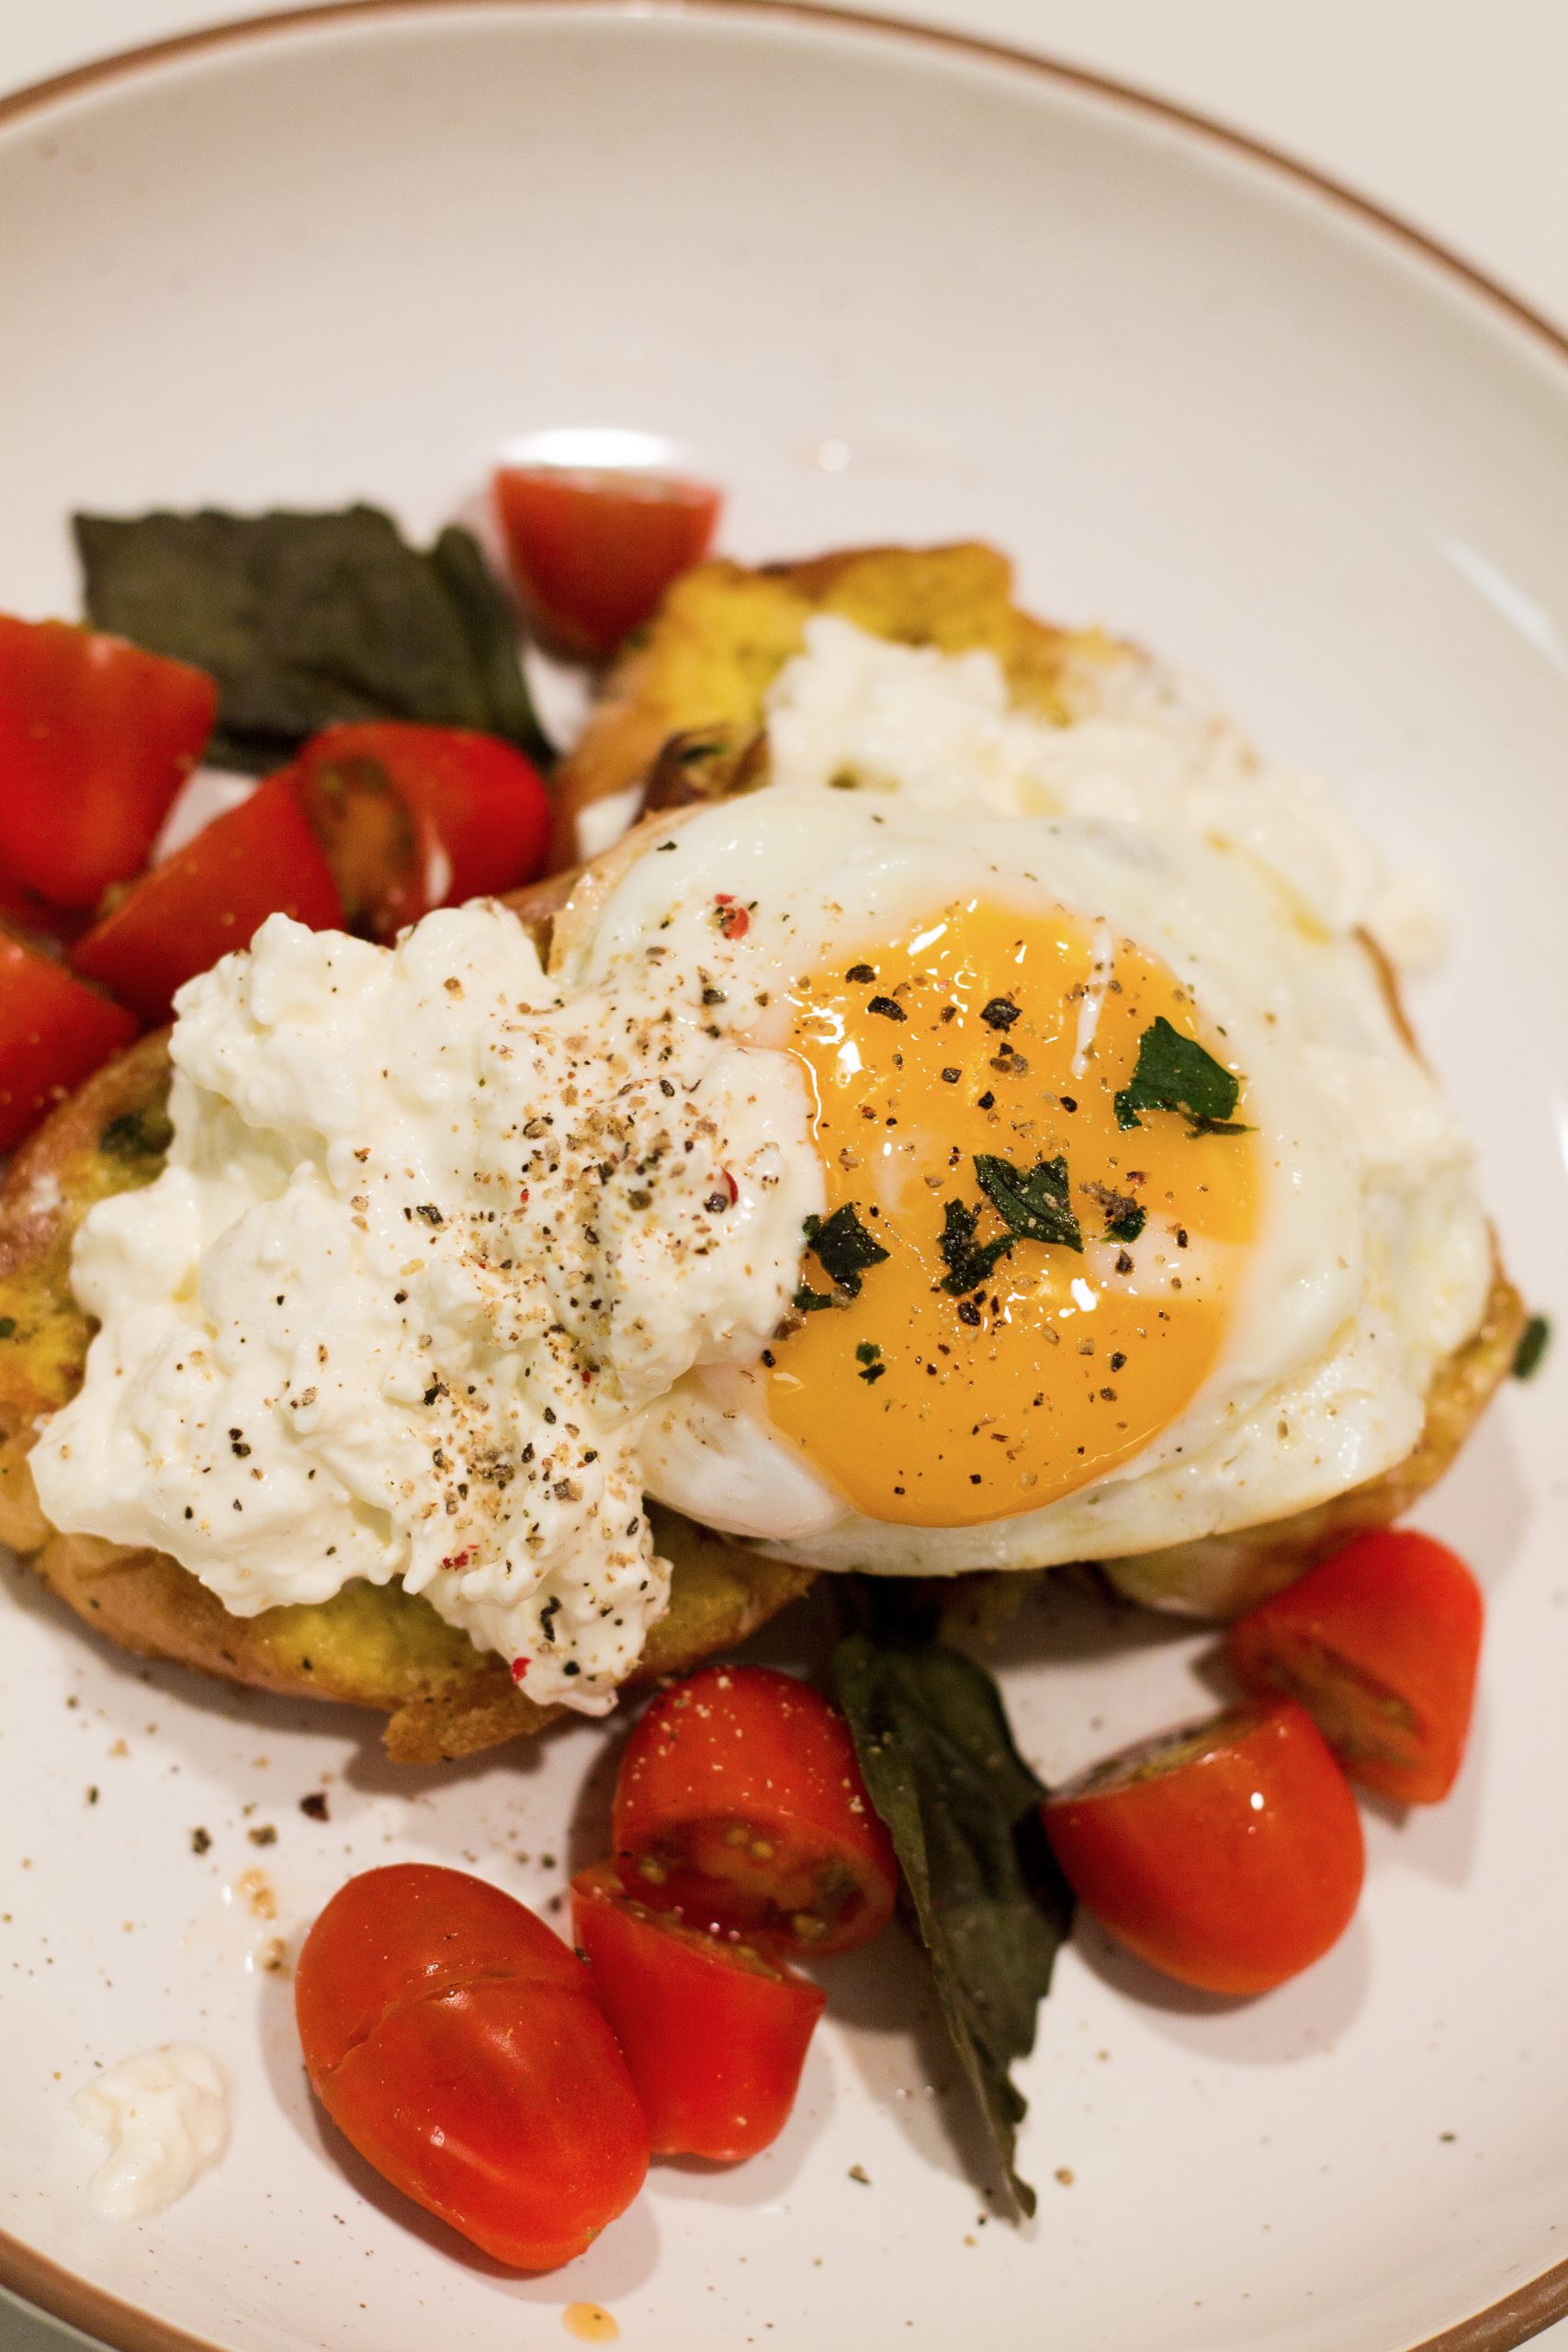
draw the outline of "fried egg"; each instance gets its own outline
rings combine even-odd
[[[649,1490],[705,1522],[822,1567],[947,1572],[1114,1555],[1286,1516],[1381,1473],[1416,1444],[1434,1370],[1481,1318],[1491,1254],[1469,1148],[1401,1028],[1380,954],[1359,926],[1393,904],[1373,860],[1318,793],[1261,770],[1235,732],[1140,663],[1109,685],[1100,715],[1062,729],[1012,714],[993,662],[893,646],[824,618],[772,698],[769,788],[691,817],[629,865],[570,953],[599,974],[725,904],[745,910],[744,932],[721,943],[724,1024],[803,1065],[827,1210],[879,1252],[843,1285],[809,1249],[796,1307],[758,1363],[694,1368],[649,1415],[639,1444]],[[1181,1038],[1235,1090],[1223,1123],[1125,1105],[1146,1036]]]

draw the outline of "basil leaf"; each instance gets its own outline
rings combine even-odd
[[[477,729],[502,737],[538,761],[551,758],[523,678],[510,610],[469,534],[449,527],[427,554],[409,547],[390,516],[366,504],[335,513],[152,513],[130,519],[77,514],[73,525],[91,624],[206,670],[220,684],[220,715],[207,757],[214,763],[261,775],[286,763],[308,736],[333,723],[397,719]]]
[[[831,1665],[871,1798],[892,1836],[908,1903],[931,1963],[945,2023],[1011,2195],[1023,2214],[1035,2211],[1035,2194],[1014,2169],[1017,2129],[1027,2109],[1008,2071],[1034,2043],[1037,2006],[1048,1991],[1055,1955],[1070,1928],[1073,1899],[1046,1843],[1038,1808],[1045,1791],[1017,1753],[994,1681],[964,1655],[940,1643],[883,1646],[865,1632],[840,1643]]]
[[[952,1199],[944,1204],[944,1223],[938,1245],[949,1270],[943,1280],[942,1288],[959,1297],[980,1287],[988,1278],[998,1260],[1010,1250],[1013,1238],[1010,1235],[982,1245],[975,1242],[974,1235],[981,1211]]]
[[[1020,1238],[1082,1251],[1084,1244],[1080,1227],[1070,1204],[1066,1158],[1038,1160],[1032,1170],[1024,1170],[998,1155],[976,1155],[974,1165],[980,1186],[1011,1231]]]
[[[1149,1110],[1179,1112],[1187,1117],[1191,1134],[1247,1132],[1246,1126],[1231,1121],[1241,1091],[1239,1080],[1194,1040],[1179,1033],[1161,1015],[1142,1034],[1133,1080],[1114,1096],[1117,1125],[1124,1130],[1140,1126],[1139,1112]]]
[[[859,1294],[863,1272],[887,1259],[889,1253],[861,1223],[854,1204],[844,1204],[826,1219],[808,1218],[805,1228],[807,1240],[823,1268],[838,1288],[852,1297]]]

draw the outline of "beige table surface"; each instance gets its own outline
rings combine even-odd
[[[1045,53],[1138,85],[1233,125],[1346,182],[1456,251],[1538,310],[1568,327],[1568,0],[857,0],[863,10],[958,28]],[[255,0],[0,0],[0,93],[30,85],[106,53],[262,12]],[[0,2352],[62,2352],[87,2340],[31,2315],[0,2294]],[[1535,2340],[1542,2352],[1568,2352],[1568,2320]]]

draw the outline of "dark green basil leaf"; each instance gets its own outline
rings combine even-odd
[[[524,683],[510,610],[469,534],[449,527],[427,554],[408,546],[390,515],[365,504],[335,513],[152,513],[128,519],[77,514],[73,525],[91,624],[208,671],[220,684],[219,721],[207,756],[215,763],[261,775],[286,763],[306,737],[331,724],[389,718],[471,729],[500,735],[537,761],[551,757]]]
[[[1162,1015],[1142,1033],[1134,1072],[1129,1085],[1118,1091],[1113,1101],[1119,1126],[1124,1130],[1140,1126],[1139,1112],[1149,1110],[1179,1112],[1187,1117],[1191,1134],[1247,1132],[1231,1119],[1241,1091],[1239,1080],[1194,1040],[1179,1034]]]
[[[1016,1751],[995,1682],[964,1655],[936,1641],[886,1644],[863,1631],[846,1637],[834,1652],[833,1674],[870,1794],[894,1841],[908,1904],[930,1960],[943,2017],[960,2063],[979,2104],[999,2166],[1020,2210],[1032,2214],[1036,2197],[1014,2168],[1017,2129],[1027,2105],[1010,2079],[1010,2065],[1033,2047],[1038,2004],[1048,1991],[1055,1955],[1070,1928],[1073,1900],[1046,1843],[1038,1808],[1045,1791]]]
[[[844,1204],[825,1219],[807,1219],[805,1237],[822,1267],[839,1289],[854,1297],[860,1291],[863,1272],[887,1259],[889,1253],[861,1223],[854,1204]]]
[[[1082,1251],[1084,1244],[1078,1221],[1070,1204],[1066,1158],[1037,1161],[1032,1170],[1023,1170],[998,1155],[976,1155],[974,1162],[978,1183],[1010,1230],[1020,1238]]]
[[[983,1285],[999,1258],[1010,1250],[1013,1242],[1010,1234],[984,1244],[976,1244],[974,1236],[981,1211],[953,1199],[944,1204],[943,1227],[938,1244],[948,1269],[942,1286],[950,1293],[961,1297]]]

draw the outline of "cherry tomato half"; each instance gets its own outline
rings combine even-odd
[[[0,1151],[12,1149],[45,1113],[113,1054],[131,1044],[141,1029],[135,1015],[73,976],[56,960],[0,932]]]
[[[1352,1777],[1384,1796],[1404,1803],[1438,1803],[1449,1793],[1462,1760],[1472,1715],[1484,1613],[1482,1591],[1463,1560],[1438,1542],[1415,1531],[1389,1529],[1362,1535],[1231,1626],[1227,1638],[1230,1657],[1247,1684],[1262,1696],[1288,1693],[1304,1704]]]
[[[717,489],[677,477],[632,470],[537,466],[500,469],[493,480],[497,511],[517,593],[542,632],[562,650],[587,660],[603,659],[651,616],[672,580],[703,559],[711,542],[723,500]]]
[[[573,2258],[634,2199],[647,2173],[649,2133],[630,2078],[581,1962],[523,1904],[467,1872],[407,1863],[365,1872],[342,1887],[313,1924],[299,1957],[295,2008],[307,2070],[317,2095],[344,2136],[389,2181],[502,2263],[523,2270],[547,2270]]]
[[[108,885],[130,877],[143,865],[167,809],[203,751],[217,707],[217,685],[205,673],[111,637],[55,621],[31,623],[0,615],[0,865],[10,878],[62,907],[92,908]]]
[[[553,823],[547,790],[536,767],[511,745],[483,733],[401,722],[378,722],[327,728],[304,746],[290,774],[336,878],[350,925],[385,941],[434,906],[506,891],[535,878],[545,861]]]
[[[1304,1709],[1289,1701],[1268,1708],[1244,1707],[1130,1750],[1049,1797],[1042,1809],[1052,1848],[1076,1894],[1111,1933],[1156,1968],[1201,1989],[1238,1996],[1268,1990],[1304,1969],[1333,1946],[1352,1917],[1364,1875],[1364,1847],[1358,1811],[1344,1775]]]
[[[279,910],[315,929],[341,927],[344,910],[330,870],[285,773],[265,782],[247,800],[209,823],[186,844],[136,882],[107,915],[72,949],[70,960],[77,970],[113,988],[153,1024],[166,1019],[175,989],[232,950],[246,946],[263,921]]]
[[[660,1693],[644,1713],[627,1743],[614,1799],[613,1833],[616,1866],[626,1889],[653,1909],[679,1909],[687,1924],[724,1934],[776,1937],[784,1948],[827,1954],[857,1948],[879,1933],[891,1915],[898,1880],[891,1843],[864,1788],[849,1731],[840,1715],[807,1683],[766,1668],[706,1667]]]
[[[759,1943],[724,1939],[686,1927],[671,1915],[656,1913],[624,1893],[613,1863],[581,1872],[572,1883],[573,1931],[647,2116],[654,2153],[733,2161],[756,2154],[778,2136],[792,2109],[811,2034],[825,2006],[824,1993]]]

